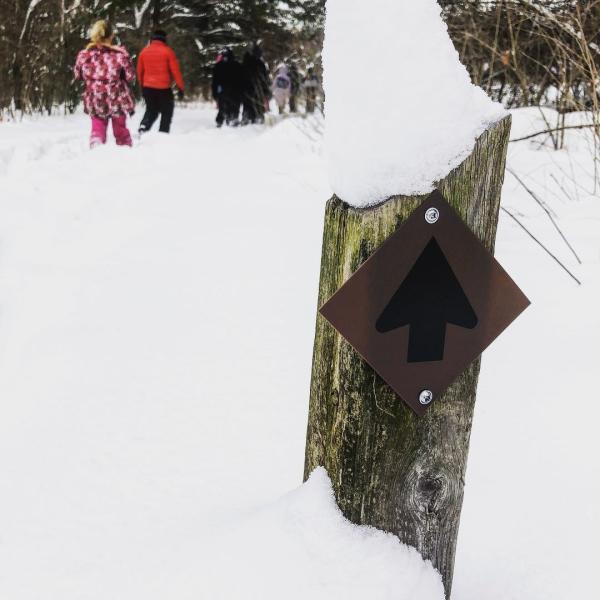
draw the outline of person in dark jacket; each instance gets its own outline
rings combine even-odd
[[[139,127],[139,134],[149,131],[160,114],[161,118],[159,132],[169,133],[174,109],[174,100],[171,86],[174,81],[178,89],[178,98],[182,100],[184,93],[184,84],[177,58],[172,48],[166,44],[167,33],[162,30],[157,30],[152,35],[150,43],[140,52],[137,63],[138,80],[141,87],[146,106],[146,110]]]
[[[243,74],[242,65],[237,61],[233,52],[230,48],[225,48],[219,55],[213,68],[212,83],[212,92],[218,106],[218,112],[216,120],[218,127],[221,127],[224,121],[228,125],[238,126],[243,86]]]
[[[260,123],[264,122],[264,115],[266,111],[270,97],[271,84],[268,70],[262,59],[262,51],[258,45],[254,44],[251,49],[245,53],[242,65],[244,77],[243,104],[243,117],[242,124],[255,123]]]
[[[314,72],[314,67],[309,67],[306,75],[303,79],[303,87],[306,99],[306,113],[312,113],[315,111],[320,84],[317,76]]]
[[[296,64],[292,60],[288,64],[288,69],[291,85],[289,101],[289,107],[290,113],[295,113],[297,110],[297,97],[300,90],[301,84],[301,77]]]

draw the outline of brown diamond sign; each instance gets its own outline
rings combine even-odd
[[[319,311],[388,384],[420,416],[444,391],[500,334],[529,305],[529,301],[500,265],[468,228],[439,191],[435,191],[427,199],[391,237],[385,241]]]

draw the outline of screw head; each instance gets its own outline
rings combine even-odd
[[[427,223],[432,224],[436,223],[439,220],[440,214],[438,209],[434,207],[430,207],[425,213],[425,219]]]
[[[419,398],[419,402],[423,405],[427,405],[431,403],[433,399],[433,392],[429,390],[424,390],[420,393]]]

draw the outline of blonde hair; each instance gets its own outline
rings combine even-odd
[[[92,27],[90,31],[90,38],[91,42],[88,47],[100,45],[108,43],[113,35],[113,30],[111,24],[106,20],[98,20]]]

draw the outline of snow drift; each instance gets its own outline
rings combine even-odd
[[[490,124],[506,114],[501,106],[491,101],[481,89],[473,85],[450,39],[436,0],[370,0],[328,0],[324,52],[324,82],[326,97],[326,148],[331,186],[337,195],[350,204],[358,207],[376,204],[395,194],[424,194],[432,190],[435,182],[443,178],[466,158],[472,150],[477,136]]]
[[[206,569],[206,586],[213,600],[283,598],[290,600],[370,599],[375,600],[443,600],[444,592],[440,576],[429,561],[425,562],[416,550],[400,543],[396,537],[369,527],[355,526],[343,517],[335,502],[330,480],[324,468],[316,469],[304,485],[279,500],[234,524],[229,533],[221,534]]]

